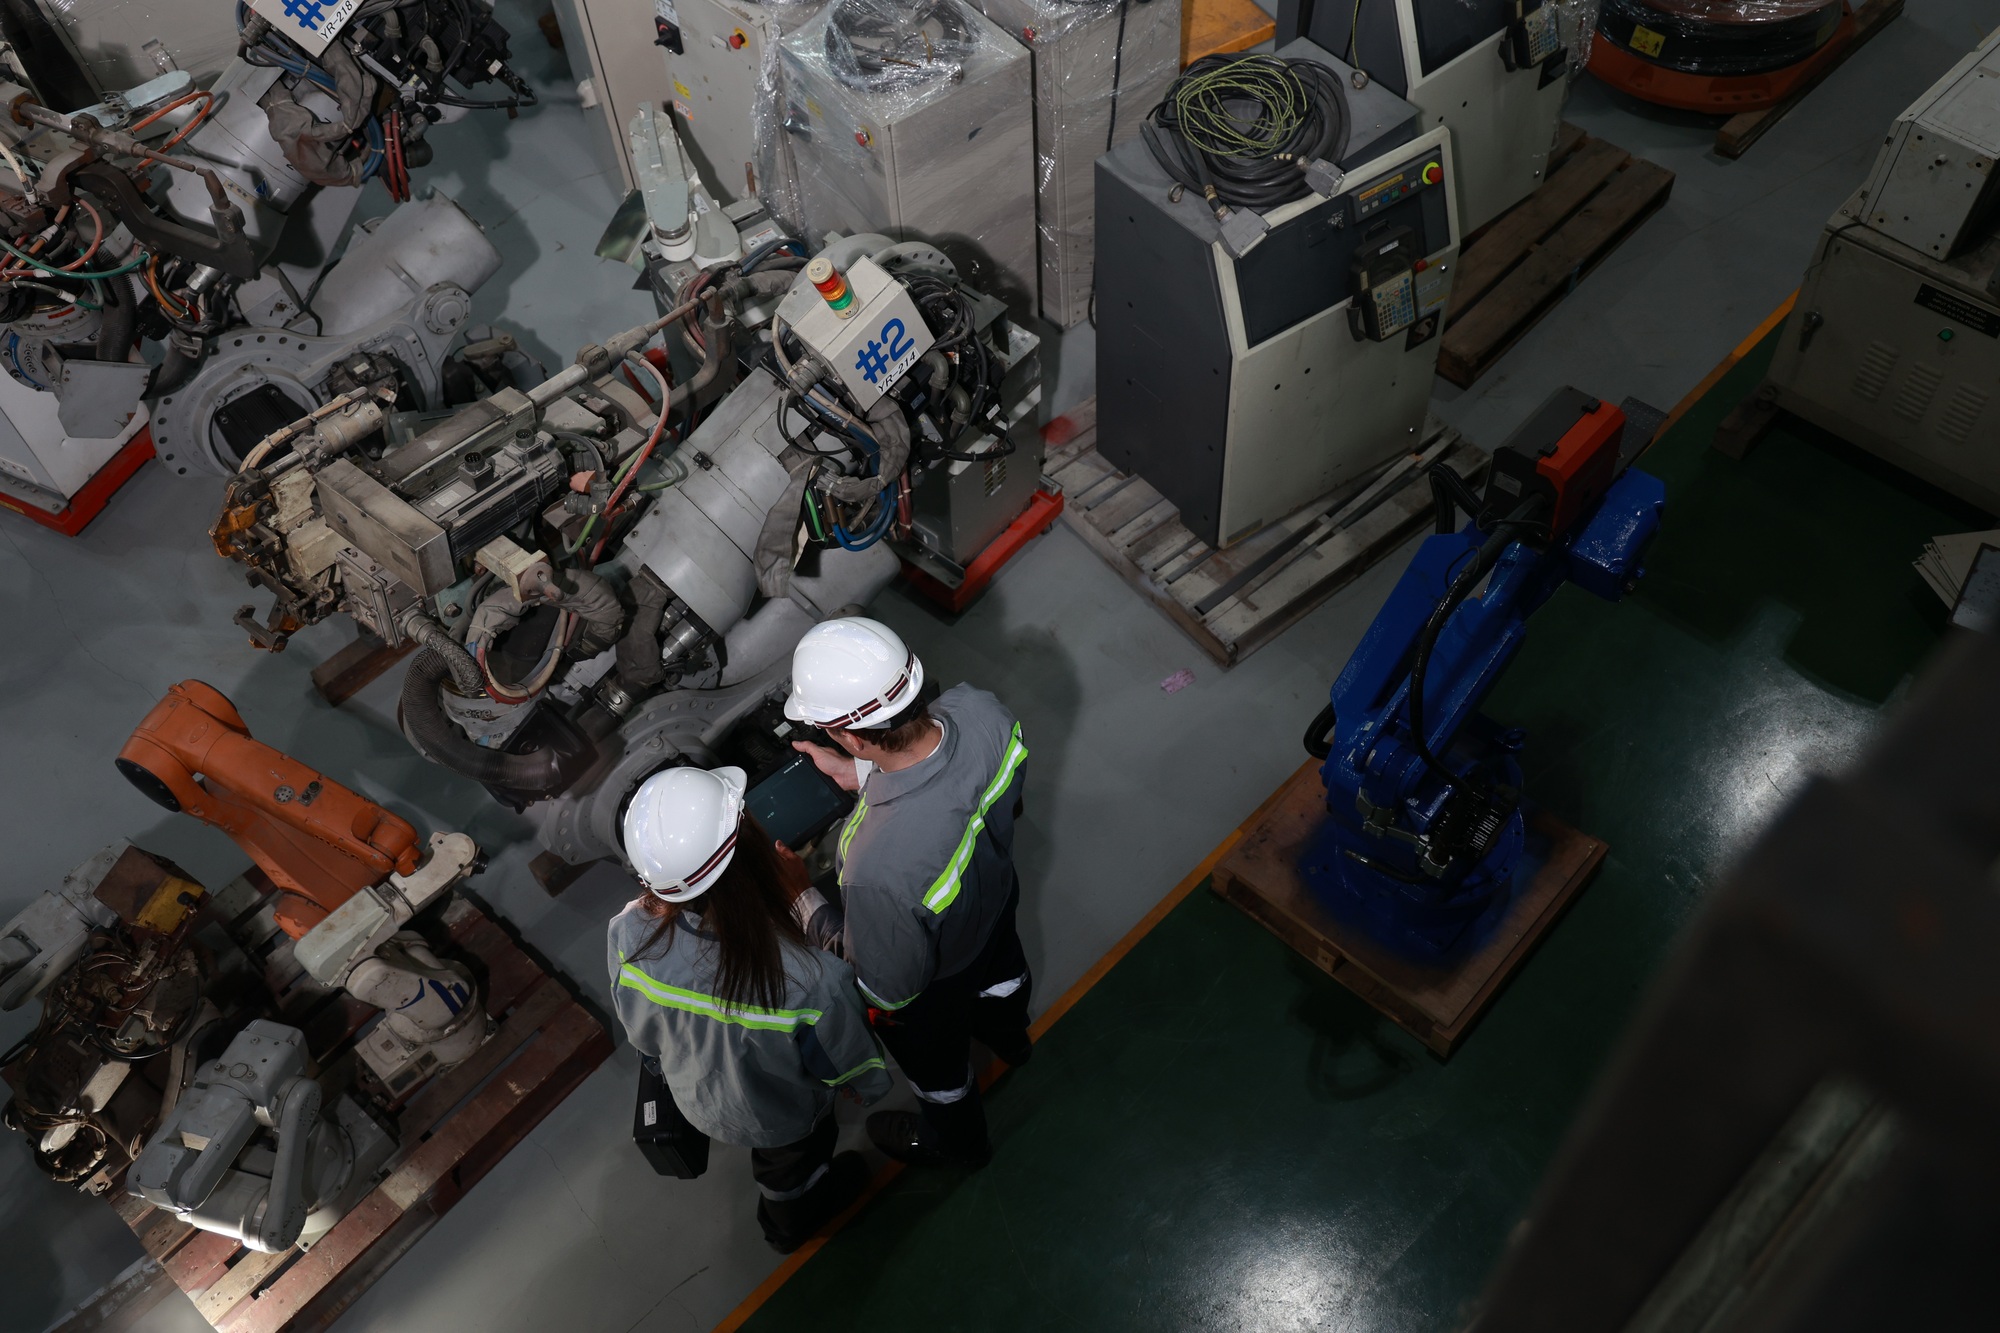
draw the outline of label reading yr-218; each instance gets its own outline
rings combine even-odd
[[[280,34],[301,46],[310,54],[316,56],[324,52],[341,29],[359,7],[362,0],[250,0],[251,8],[271,23]]]
[[[883,323],[878,331],[857,346],[856,370],[869,385],[886,390],[917,360],[920,348],[901,316],[892,316]]]

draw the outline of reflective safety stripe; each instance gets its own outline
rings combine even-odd
[[[871,1058],[833,1079],[823,1081],[830,1087],[838,1087],[869,1069],[886,1069],[885,1060],[879,1056]]]
[[[764,1198],[777,1202],[791,1201],[802,1197],[818,1184],[830,1168],[830,1163],[823,1163],[815,1170],[804,1184],[793,1189],[780,1191],[771,1189],[759,1183],[757,1187]]]
[[[727,1006],[719,998],[666,984],[627,964],[621,968],[619,986],[634,990],[659,1005],[754,1029],[795,1032],[800,1025],[815,1026],[824,1012],[808,1009],[796,1010],[766,1009],[753,1006]]]
[[[851,843],[860,828],[866,812],[866,804],[865,795],[857,794],[857,803],[842,831],[838,845],[844,872],[846,860]]]
[[[1009,746],[994,777],[982,794],[977,810],[968,824],[949,862],[923,899],[923,905],[934,913],[940,913],[954,901],[960,890],[963,872],[971,859],[976,838],[984,828],[987,813],[1012,782],[1013,776],[1029,753],[1021,738],[1021,728],[1017,721],[1012,731]]]
[[[886,1010],[897,1010],[910,1004],[916,997],[912,996],[899,1001],[890,1001],[880,996],[857,976],[856,981],[857,986],[875,1008]]]
[[[929,1091],[912,1085],[912,1090],[919,1099],[934,1104],[952,1104],[964,1099],[973,1090],[976,1080],[969,1068],[967,1082],[958,1089],[941,1092]]]
[[[1024,973],[1019,977],[998,983],[978,992],[978,998],[1003,998],[1013,995],[1028,981],[1028,974]]]

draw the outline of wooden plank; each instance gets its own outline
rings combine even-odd
[[[1559,171],[1549,176],[1533,193],[1490,225],[1460,256],[1446,325],[1453,323],[1529,255],[1542,238],[1566,221],[1615,173],[1632,159],[1624,149],[1593,138]]]
[[[1116,474],[1116,469],[1094,450],[1079,457],[1051,476],[1064,490],[1071,504],[1065,506],[1068,513],[1081,493],[1100,483],[1105,478]]]
[[[230,1260],[244,1248],[232,1238],[205,1231],[196,1231],[188,1241],[162,1263],[162,1267],[183,1291],[192,1295],[204,1290],[221,1277]]]
[[[1064,444],[1045,448],[1043,463],[1043,473],[1051,477],[1083,454],[1096,450],[1097,429],[1093,426],[1089,429],[1081,432]]]
[[[1204,56],[1243,51],[1273,38],[1276,31],[1275,20],[1251,0],[1181,0],[1181,63],[1183,68]]]
[[[1208,618],[1212,633],[1231,648],[1237,659],[1263,645],[1422,530],[1432,520],[1434,505],[1421,476],[1415,476],[1349,527],[1303,549],[1298,558],[1269,572],[1232,602],[1224,605]],[[1489,456],[1460,440],[1443,456],[1445,461],[1474,483],[1485,473]]]
[[[1649,162],[1635,159],[1606,186],[1441,336],[1438,374],[1463,388],[1468,386],[1552,306],[1669,196],[1674,174]]]
[[[1109,542],[1129,559],[1136,559],[1135,548],[1168,525],[1178,523],[1178,510],[1170,501],[1162,500],[1115,531],[1108,534]]]
[[[412,651],[416,645],[409,641],[391,648],[373,633],[359,630],[356,638],[313,669],[310,674],[316,689],[329,705],[338,706],[366,687]]]
[[[1903,11],[1904,0],[1870,0],[1853,13],[1853,29],[1844,41],[1836,37],[1839,46],[1823,50],[1816,58],[1816,65],[1774,106],[1735,114],[1717,131],[1714,150],[1724,158],[1736,159],[1792,109],[1801,103],[1821,81]]]
[[[1216,891],[1441,1056],[1450,1055],[1602,863],[1607,846],[1540,811],[1530,817],[1530,828],[1541,849],[1533,861],[1524,865],[1514,901],[1486,941],[1467,957],[1443,968],[1427,966],[1397,956],[1354,929],[1332,919],[1319,906],[1299,872],[1300,861],[1326,813],[1316,760],[1307,762],[1281,787],[1280,798],[1215,868],[1213,886]]]
[[[214,1326],[220,1326],[236,1307],[252,1297],[265,1280],[293,1259],[298,1252],[289,1246],[286,1250],[274,1253],[249,1251],[205,1292],[194,1299],[196,1310]]]
[[[1088,521],[1116,544],[1116,534],[1132,520],[1155,509],[1165,501],[1159,493],[1142,479],[1134,477],[1129,484],[1108,500],[1088,510]]]

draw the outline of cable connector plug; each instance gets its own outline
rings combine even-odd
[[[1270,227],[1260,215],[1247,209],[1233,210],[1225,206],[1215,210],[1223,244],[1232,257],[1241,259],[1262,240]]]
[[[1308,188],[1320,196],[1330,198],[1339,192],[1344,182],[1344,172],[1323,158],[1315,158],[1303,164],[1301,170]]]

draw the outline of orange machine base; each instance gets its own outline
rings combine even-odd
[[[903,577],[928,599],[951,613],[959,613],[980,595],[998,572],[1035,537],[1048,531],[1062,511],[1065,503],[1062,493],[1037,489],[1022,513],[966,567],[965,578],[955,586],[948,584],[906,559],[901,564]]]
[[[1599,36],[1592,45],[1588,66],[1590,73],[1607,84],[1644,101],[1683,110],[1727,114],[1772,107],[1829,62],[1835,61],[1854,36],[1855,22],[1851,7],[1845,7],[1835,33],[1811,56],[1797,64],[1758,75],[1723,77],[1695,75],[1653,64]]]
[[[66,508],[52,513],[0,493],[0,505],[67,536],[75,536],[103,510],[111,495],[131,477],[144,462],[155,457],[156,453],[149,428],[142,428],[73,496]]]

